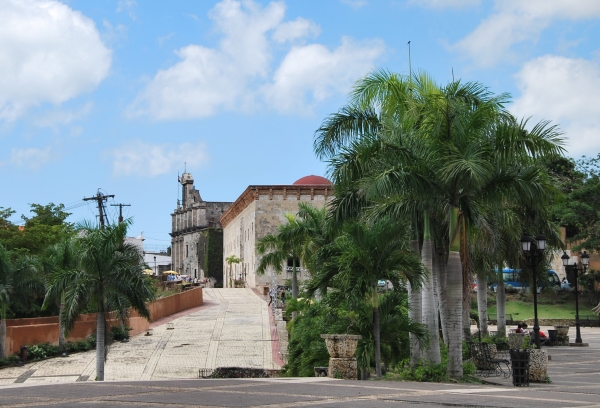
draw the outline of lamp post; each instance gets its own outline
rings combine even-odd
[[[534,311],[534,343],[539,350],[540,346],[540,337],[539,333],[540,331],[537,308],[537,266],[544,260],[546,245],[546,238],[544,234],[539,234],[534,239],[527,235],[523,236],[521,240],[522,248],[527,264],[531,266],[533,274],[533,283]]]
[[[583,253],[581,256],[581,263],[584,269],[580,269],[577,264],[569,265],[569,261],[570,257],[564,252],[561,258],[563,264],[565,268],[570,267],[574,271],[575,279],[575,286],[574,284],[575,292],[576,314],[576,337],[575,344],[583,344],[580,331],[579,309],[578,294],[578,276],[580,271],[583,271],[583,274],[585,274],[589,263],[589,256],[585,250]]]
[[[155,270],[155,275],[159,275],[157,273],[157,269],[156,256],[154,256]]]

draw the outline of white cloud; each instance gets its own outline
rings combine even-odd
[[[569,2],[562,0],[496,0],[496,12],[486,19],[471,33],[452,47],[455,50],[465,54],[479,67],[490,67],[502,61],[515,60],[515,56],[511,49],[516,44],[524,42],[536,42],[541,32],[555,20],[576,20],[590,18],[596,18],[600,16],[600,2],[596,0],[581,0]]]
[[[59,104],[81,94],[93,90],[107,76],[111,62],[111,52],[103,44],[93,21],[78,12],[59,2],[50,0],[3,0],[0,19],[0,118],[9,121],[17,119],[28,108],[44,102]]]
[[[192,169],[197,168],[207,162],[208,157],[204,143],[200,142],[195,144],[191,143],[183,143],[177,146],[169,144],[153,144],[144,142],[140,140],[136,140],[128,143],[114,150],[107,152],[107,156],[112,159],[113,175],[117,177],[134,175],[146,177],[153,177],[165,174],[171,173],[185,162],[188,168]]]
[[[341,3],[348,5],[353,8],[356,9],[362,8],[362,7],[367,5],[369,1],[365,0],[340,0]]]
[[[7,161],[3,163],[19,167],[26,167],[30,169],[37,170],[45,164],[52,161],[56,158],[50,147],[43,148],[45,149],[33,148],[13,148]]]
[[[175,51],[180,61],[171,67],[159,71],[128,108],[127,113],[131,116],[147,115],[158,120],[200,118],[210,116],[224,110],[240,110],[255,109],[262,104],[268,103],[281,110],[277,102],[283,100],[289,106],[302,105],[306,92],[312,92],[312,100],[318,101],[334,92],[348,91],[349,76],[354,75],[353,80],[367,71],[384,50],[380,41],[364,42],[344,40],[342,46],[333,52],[318,43],[298,48],[288,43],[318,34],[318,25],[303,18],[288,22],[284,22],[285,6],[280,2],[272,2],[264,8],[252,1],[223,0],[215,6],[209,15],[222,37],[218,46],[213,48],[192,44]],[[288,47],[279,68],[274,70],[275,48]],[[302,83],[295,84],[282,76],[289,72]],[[302,61],[297,58],[301,54],[308,58],[317,58],[312,61]],[[294,96],[301,99],[293,101],[287,100]],[[315,72],[315,67],[320,67],[323,71]],[[304,87],[305,91],[299,92],[300,87]],[[286,93],[278,96],[278,91]]]
[[[275,30],[273,34],[273,38],[276,42],[281,43],[289,42],[301,38],[318,36],[320,33],[320,27],[315,23],[300,17],[296,19],[296,20],[280,24]]]
[[[118,13],[123,12],[127,12],[131,19],[136,20],[136,16],[135,15],[134,10],[137,5],[137,4],[136,0],[119,0],[118,4],[117,5],[117,11]]]
[[[520,117],[533,116],[535,121],[547,119],[560,126],[566,133],[568,145],[568,150],[571,155],[596,154],[600,149],[600,95],[597,90],[600,89],[600,64],[592,61],[579,58],[573,59],[552,55],[548,55],[532,60],[526,63],[516,76],[518,86],[521,94],[510,108],[513,113]]]
[[[362,75],[373,68],[373,61],[379,57],[384,51],[384,45],[380,40],[358,42],[348,38],[343,38],[340,46],[332,51],[319,44],[314,44],[293,48],[286,56],[274,75],[273,82],[265,87],[266,99],[278,110],[282,112],[304,112],[316,102],[321,101],[334,94],[343,93]]]
[[[475,6],[479,5],[481,2],[481,0],[408,0],[408,4],[423,7],[435,9],[455,8],[459,8]]]
[[[93,102],[89,102],[76,109],[58,109],[42,115],[33,120],[38,127],[46,127],[56,129],[60,126],[67,125],[75,121],[81,120],[88,116],[93,107]]]

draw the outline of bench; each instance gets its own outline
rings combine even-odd
[[[497,325],[497,314],[488,314],[488,324],[493,325]],[[513,319],[512,314],[506,314],[505,316],[505,320],[507,325],[512,325],[514,324],[514,320]]]
[[[586,327],[596,327],[600,326],[600,315],[596,316],[597,315],[588,315],[586,316],[580,316],[580,317],[579,321],[581,326]]]
[[[492,374],[498,376],[502,374],[507,379],[511,374],[510,365],[510,361],[504,358],[499,358],[493,357],[490,349],[490,345],[486,343],[470,343],[471,354],[473,361],[477,368],[476,374],[488,377]],[[506,369],[506,372],[503,367],[503,365]]]

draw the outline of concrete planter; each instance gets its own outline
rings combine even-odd
[[[547,349],[531,349],[529,355],[529,378],[530,382],[546,382],[547,375],[548,359]]]
[[[325,339],[327,349],[331,358],[353,358],[358,345],[358,341],[363,337],[359,335],[328,334],[322,334],[321,338]]]
[[[358,345],[358,341],[362,338],[360,335],[326,334],[322,334],[321,338],[325,339],[326,344],[330,357],[328,371],[328,377],[349,380],[357,380],[357,362],[354,356]]]

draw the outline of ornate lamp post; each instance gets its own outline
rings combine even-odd
[[[539,350],[540,346],[540,338],[539,333],[540,329],[538,320],[537,303],[537,266],[544,260],[546,245],[546,238],[544,234],[539,234],[534,239],[527,235],[523,236],[521,240],[522,248],[527,264],[531,266],[533,274],[533,288],[532,288],[534,300],[534,343]]]
[[[583,265],[583,269],[578,268],[578,264],[569,265],[569,260],[570,258],[565,251],[561,257],[562,262],[566,269],[568,267],[572,269],[574,273],[575,279],[575,286],[574,284],[575,292],[576,314],[576,337],[575,344],[583,344],[580,331],[579,309],[578,298],[578,276],[580,271],[583,271],[583,274],[585,274],[589,263],[589,256],[585,250],[583,253],[581,256],[581,264]]]

